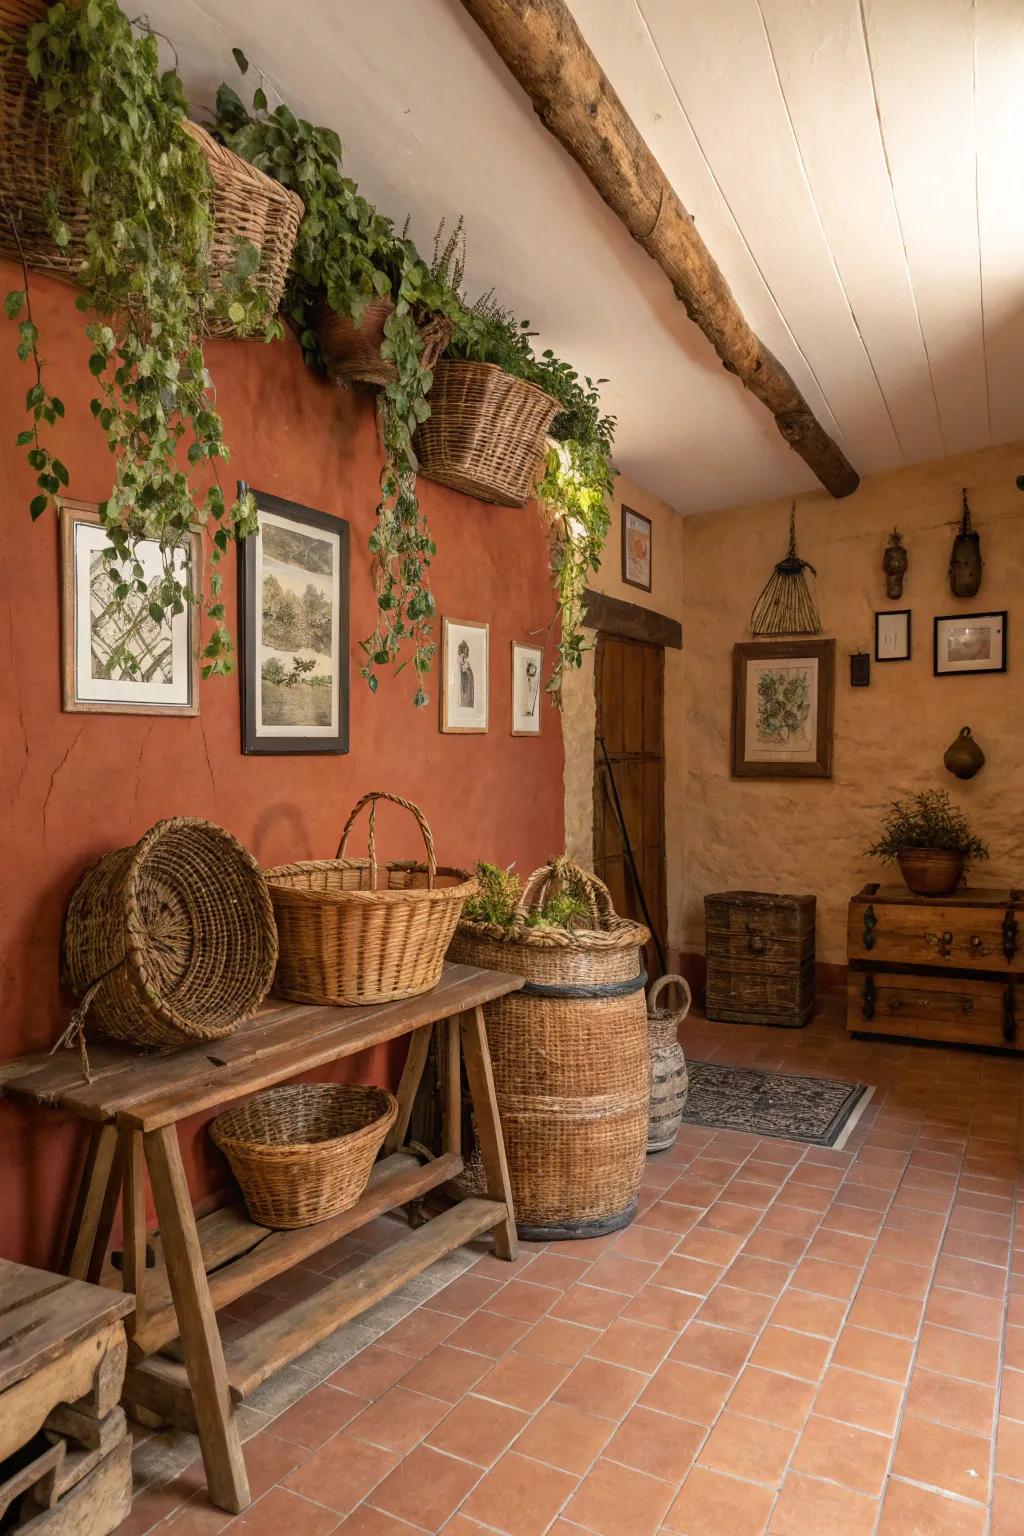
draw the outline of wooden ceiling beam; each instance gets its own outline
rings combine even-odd
[[[860,477],[816,417],[789,374],[747,323],[722,273],[655,158],[584,39],[564,0],[462,0],[463,6],[487,36],[532,103],[541,120],[583,170],[596,190],[667,276],[687,312],[714,347],[723,364],[770,410],[782,435],[835,498],[855,491]]]

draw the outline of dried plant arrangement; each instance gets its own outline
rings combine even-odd
[[[796,554],[795,502],[791,508],[789,542],[786,556],[778,563],[756,602],[751,617],[751,633],[756,637],[811,634],[821,634],[822,627],[816,604],[808,586],[804,572],[808,570],[816,577],[816,568]]]

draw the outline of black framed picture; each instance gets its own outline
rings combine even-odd
[[[349,746],[349,527],[346,520],[255,490],[259,519],[259,531],[239,544],[239,630],[241,651],[242,751],[247,754],[347,753]]]
[[[1006,671],[1007,610],[995,612],[945,615],[934,617],[934,675],[938,676],[992,672],[1001,673]]]
[[[885,662],[909,660],[911,656],[911,609],[901,610],[875,611],[875,662]]]

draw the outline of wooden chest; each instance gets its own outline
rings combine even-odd
[[[779,895],[748,891],[731,891],[705,896],[707,982],[706,987],[706,1014],[712,1020],[799,1027],[807,1022],[814,1008],[815,897],[807,895]]]
[[[1020,1050],[1024,1044],[1018,1037],[1018,997],[1024,978],[1020,925],[1024,917],[1024,892],[1014,889],[964,889],[948,897],[922,899],[903,887],[868,884],[850,902],[848,924],[848,990],[847,1027],[851,1034],[891,1036]]]

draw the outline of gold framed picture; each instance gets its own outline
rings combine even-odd
[[[443,733],[483,734],[488,731],[489,695],[489,624],[446,618],[442,622],[440,728]]]

